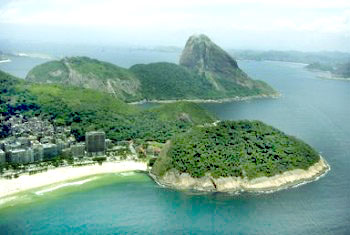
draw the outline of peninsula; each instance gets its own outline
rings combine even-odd
[[[343,80],[350,81],[350,62],[346,63],[342,63],[333,65],[329,64],[317,63],[312,63],[306,66],[305,68],[309,70],[317,73],[319,78],[323,79],[338,80]]]
[[[308,145],[303,142],[259,121],[225,121],[214,124],[194,128],[188,132],[175,137],[167,144],[151,171],[153,177],[159,184],[180,189],[189,189],[203,191],[233,192],[246,191],[273,191],[296,185],[305,182],[312,181],[322,175],[329,170],[329,166],[319,154]]]

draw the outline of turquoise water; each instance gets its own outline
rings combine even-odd
[[[236,196],[217,193],[206,195],[198,195],[161,188],[145,175],[140,173],[129,175],[107,175],[79,186],[72,186],[37,196],[34,191],[23,194],[17,205],[0,209],[0,234],[36,233],[35,234],[61,233],[102,234],[108,233],[157,234],[301,234],[350,234],[350,82],[316,79],[314,74],[304,70],[302,65],[289,63],[240,61],[239,65],[251,76],[268,82],[283,94],[281,98],[219,104],[203,104],[204,107],[214,112],[222,119],[258,119],[275,126],[286,132],[302,139],[318,150],[330,164],[332,169],[326,176],[312,183],[270,194],[243,194]]]

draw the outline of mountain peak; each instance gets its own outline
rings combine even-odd
[[[230,95],[237,94],[238,91],[247,94],[251,94],[258,90],[258,93],[276,93],[273,89],[266,84],[260,81],[255,81],[253,80],[239,68],[237,62],[225,51],[213,42],[211,41],[209,37],[203,34],[190,36],[183,50],[180,59],[180,65],[194,72],[211,84],[214,89],[219,92]]]
[[[180,65],[196,70],[198,72],[203,72],[210,71],[219,72],[223,68],[238,69],[237,63],[230,55],[218,46],[213,42],[211,41],[209,37],[203,34],[197,35],[192,35],[187,41],[184,49],[181,56],[180,61]]]
[[[204,34],[195,34],[191,36],[190,36],[188,40],[189,41],[195,41],[208,42],[212,43],[212,42],[208,36]]]

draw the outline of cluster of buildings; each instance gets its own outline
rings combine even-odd
[[[86,139],[85,143],[77,142],[74,136],[72,135],[69,127],[58,127],[54,126],[49,122],[36,117],[26,119],[20,115],[11,117],[7,122],[3,120],[10,130],[10,137],[0,140],[0,163],[21,164],[25,164],[50,160],[58,156],[63,156],[77,158],[99,156],[104,155],[108,146],[110,146],[110,140],[106,139],[104,132],[90,132],[86,133]]]

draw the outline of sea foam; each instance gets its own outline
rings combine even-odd
[[[83,180],[74,182],[66,183],[58,185],[54,187],[42,190],[35,192],[35,194],[40,196],[48,192],[51,192],[59,189],[65,187],[72,186],[76,186],[84,184],[93,180],[97,179],[97,177],[93,177],[93,178]]]

